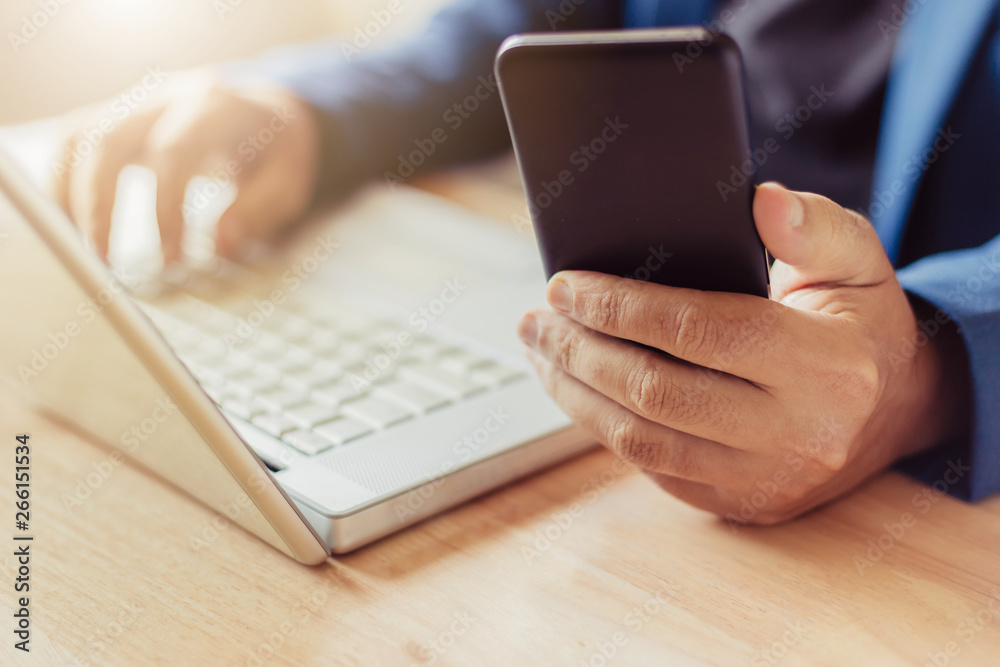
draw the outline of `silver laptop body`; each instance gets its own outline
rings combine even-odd
[[[331,224],[308,224],[281,255],[281,263],[261,264],[254,271],[205,256],[168,280],[138,264],[111,271],[88,249],[71,222],[6,159],[0,155],[0,311],[6,319],[0,369],[13,389],[67,426],[106,446],[109,457],[124,455],[301,562],[313,564],[357,548],[471,498],[571,456],[594,444],[549,400],[524,359],[514,333],[517,316],[542,298],[544,280],[531,236],[482,219],[430,195],[406,188],[363,194]],[[151,229],[155,221],[128,221]]]

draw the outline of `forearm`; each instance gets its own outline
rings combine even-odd
[[[579,5],[551,0],[463,0],[439,12],[425,29],[405,42],[385,49],[373,44],[361,51],[351,42],[317,44],[268,54],[245,69],[278,81],[305,99],[316,112],[323,136],[323,162],[318,189],[329,197],[376,176],[397,183],[446,165],[487,156],[508,148],[509,140],[493,73],[493,57],[502,40],[517,32],[614,27],[620,13],[614,0],[593,0]]]

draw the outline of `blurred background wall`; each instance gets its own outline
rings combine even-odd
[[[149,66],[171,71],[208,63],[250,56],[278,45],[330,37],[352,38],[360,29],[373,35],[370,49],[388,44],[419,28],[433,12],[449,0],[1,0],[0,13],[0,124],[8,124],[53,115],[109,97],[138,81]]]

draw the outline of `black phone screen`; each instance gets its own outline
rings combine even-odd
[[[547,273],[570,269],[590,270],[681,287],[767,296],[767,258],[751,217],[756,157],[750,145],[741,60],[734,42],[722,36],[705,45],[691,40],[656,40],[618,43],[524,44],[501,50],[497,67],[507,117]]]

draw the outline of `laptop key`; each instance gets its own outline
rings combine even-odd
[[[436,366],[422,363],[400,364],[398,373],[401,378],[453,398],[463,398],[486,388],[482,384],[469,378],[456,375]]]
[[[270,435],[280,438],[284,434],[296,430],[297,426],[294,422],[283,415],[279,414],[262,414],[254,416],[251,420],[251,423]]]
[[[267,359],[267,364],[283,373],[288,373],[307,368],[315,361],[315,357],[308,352],[299,348],[291,347],[279,356],[272,357]]]
[[[229,380],[226,386],[232,386],[234,390],[244,395],[253,395],[267,390],[277,385],[280,375],[261,374],[251,371],[250,373],[244,374]]]
[[[280,337],[293,342],[305,341],[311,337],[315,330],[314,326],[305,320],[289,316],[281,325],[278,331],[274,332]]]
[[[334,441],[336,444],[343,444],[372,432],[372,427],[355,419],[348,417],[342,417],[321,425],[314,429],[316,434]]]
[[[282,440],[287,444],[307,455],[314,455],[333,447],[336,443],[316,433],[303,430],[296,430],[282,436]]]
[[[503,384],[522,377],[526,374],[518,370],[490,362],[476,368],[472,369],[471,374],[472,379],[481,383],[493,386]]]
[[[288,408],[304,403],[307,397],[306,393],[280,387],[257,395],[257,400],[271,411],[278,412],[286,410]]]
[[[343,371],[336,365],[327,361],[318,360],[311,367],[292,372],[286,375],[284,379],[286,383],[290,382],[295,383],[305,388],[319,387],[333,382],[339,379],[343,375]]]
[[[253,359],[247,355],[237,351],[231,351],[221,360],[227,370],[231,371],[233,375],[246,372],[250,370],[254,367],[255,363]]]
[[[331,420],[338,416],[337,408],[310,402],[305,403],[305,404],[290,408],[285,411],[285,415],[294,422],[304,429],[311,429],[318,425]]]
[[[245,351],[252,356],[258,359],[265,360],[277,358],[285,354],[288,349],[288,344],[276,337],[262,332],[259,336],[247,342]]]
[[[459,349],[451,349],[442,355],[435,363],[448,371],[457,375],[466,375],[473,369],[479,366],[489,363],[488,359],[480,356],[468,351]]]
[[[318,329],[309,338],[301,344],[308,348],[316,355],[323,356],[336,349],[340,343],[340,337],[335,333],[326,329]]]
[[[374,397],[367,397],[343,403],[341,407],[342,413],[373,425],[377,428],[384,428],[409,418],[413,416],[413,411]]]
[[[266,409],[254,399],[248,400],[243,400],[236,398],[226,398],[221,402],[221,407],[227,412],[248,421],[257,415],[266,414]]]
[[[315,388],[311,394],[312,398],[318,402],[328,405],[337,406],[346,401],[363,395],[367,390],[363,387],[355,387],[350,378],[345,377],[333,383]]]
[[[394,380],[378,386],[373,392],[374,396],[400,405],[410,410],[420,413],[424,413],[450,403],[450,398],[420,386],[399,380]]]

